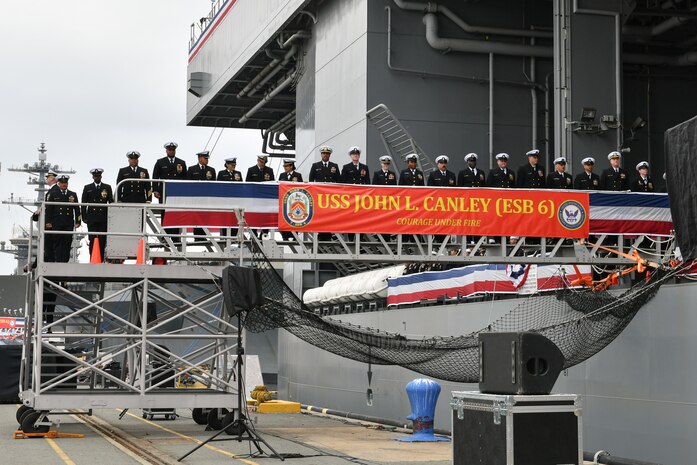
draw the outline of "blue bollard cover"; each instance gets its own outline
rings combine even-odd
[[[414,433],[409,436],[399,437],[393,438],[396,440],[410,442],[426,442],[447,441],[450,439],[434,436],[434,420],[436,403],[438,399],[441,389],[440,385],[432,379],[424,378],[419,378],[409,382],[406,387],[407,394],[411,405],[411,413],[407,418],[413,422],[413,427]]]

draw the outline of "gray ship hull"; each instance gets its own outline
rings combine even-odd
[[[697,372],[694,368],[697,340],[694,336],[697,320],[693,305],[697,298],[697,283],[663,285],[655,299],[643,308],[620,336],[604,350],[587,361],[564,372],[556,383],[555,391],[581,394],[583,402],[584,450],[608,450],[614,455],[667,464],[697,464],[697,442],[692,440],[697,430]],[[278,387],[281,397],[316,406],[398,420],[405,423],[410,410],[405,390],[405,383],[421,375],[399,367],[374,366],[371,387],[374,395],[373,406],[367,406],[366,393],[368,386],[367,365],[342,358],[313,347],[284,331],[279,331],[279,359]],[[515,307],[520,299],[438,306],[345,315],[338,318],[355,324],[408,335],[461,335],[480,329]],[[478,389],[476,385],[441,382],[442,392],[436,411],[436,428],[450,429],[450,391]]]

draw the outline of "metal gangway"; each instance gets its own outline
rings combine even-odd
[[[20,390],[20,396],[26,409],[33,409],[32,426],[39,429],[47,424],[46,415],[71,409],[87,411],[97,408],[167,409],[172,407],[209,409],[236,406],[238,393],[233,367],[237,348],[238,323],[225,310],[220,278],[224,267],[231,263],[250,264],[252,242],[259,245],[271,263],[333,263],[342,275],[390,265],[416,262],[458,265],[484,263],[632,265],[631,258],[605,252],[598,246],[611,240],[607,236],[598,236],[594,245],[562,238],[488,237],[333,233],[329,239],[317,233],[294,232],[283,234],[273,229],[251,230],[245,222],[245,210],[232,206],[222,209],[199,207],[198,212],[225,212],[234,215],[237,224],[221,231],[203,226],[196,236],[183,229],[175,230],[163,227],[162,214],[184,208],[167,204],[76,204],[80,206],[107,208],[109,221],[108,232],[94,234],[106,239],[106,263],[53,263],[42,260],[46,236],[85,232],[43,230],[45,207],[39,218],[36,265],[29,277]],[[613,236],[613,246],[627,252],[649,242],[653,261],[666,261],[672,256],[675,244],[672,238],[657,240],[643,236],[628,238]],[[181,389],[186,382],[195,384],[199,389]]]
[[[87,412],[97,408],[139,408],[149,412],[166,411],[166,418],[174,418],[174,408],[212,409],[236,406],[239,394],[233,369],[238,351],[237,340],[239,329],[236,319],[225,310],[220,278],[228,257],[212,262],[192,262],[187,257],[186,241],[180,245],[161,226],[160,206],[147,204],[76,204],[108,209],[109,232],[97,234],[106,244],[107,263],[45,262],[43,253],[48,236],[83,234],[79,232],[44,230],[46,208],[42,208],[38,224],[39,241],[35,266],[29,276],[23,351],[20,378],[20,397],[23,402],[21,428],[26,432],[43,432],[51,426],[48,414]],[[161,266],[149,265],[143,260],[143,252],[164,248],[175,250],[178,260]],[[233,236],[222,239],[217,235],[213,251],[232,246]],[[242,211],[230,209],[244,225]],[[46,202],[44,207],[59,204]]]

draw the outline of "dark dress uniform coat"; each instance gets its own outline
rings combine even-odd
[[[340,170],[337,164],[330,161],[327,162],[326,168],[323,161],[318,161],[310,167],[309,182],[314,182],[337,183],[341,182]]]
[[[498,166],[490,171],[489,175],[487,179],[487,187],[508,188],[515,187],[515,173],[510,169],[506,167],[505,171]]]
[[[279,181],[299,182],[303,182],[303,179],[302,174],[294,170],[288,173],[284,172],[279,175]]]
[[[167,180],[176,179],[183,180],[187,179],[187,168],[186,163],[182,159],[175,157],[170,161],[169,157],[166,156],[156,161],[153,171],[153,179],[162,179]],[[162,183],[152,183],[153,191],[162,194]],[[161,204],[164,200],[160,198],[160,202]]]
[[[56,236],[48,234],[44,236],[44,262],[54,262],[54,248],[53,241]],[[47,191],[44,196],[44,200],[47,201],[50,193],[54,190],[59,189],[58,184],[53,184]],[[32,216],[32,221],[38,221],[40,217],[40,212],[37,210]]]
[[[59,188],[50,190],[47,197],[47,202],[58,202],[67,204],[65,205],[50,205],[46,206],[46,222],[48,230],[57,231],[74,231],[75,226],[81,224],[81,214],[80,209],[77,204],[78,198],[76,193],[67,189],[63,192]],[[70,253],[73,235],[54,235],[53,244],[54,253],[53,257],[56,262],[68,262],[70,258]],[[47,225],[51,225],[50,229]]]
[[[517,187],[522,188],[545,188],[545,170],[543,166],[539,164],[532,166],[530,163],[526,163],[518,169],[517,178]]]
[[[260,169],[258,165],[254,165],[248,169],[245,180],[247,182],[255,182],[274,181],[275,179],[273,169],[267,166],[262,169]]]
[[[370,176],[369,171],[367,165],[359,162],[357,166],[352,163],[347,163],[349,164],[344,165],[341,172],[341,182],[348,184],[370,184]]]
[[[117,197],[119,202],[138,203],[145,203],[151,201],[152,194],[151,191],[151,184],[148,182],[126,182],[118,187]],[[142,168],[138,166],[134,169],[129,166],[119,169],[117,177],[117,186],[122,180],[129,179],[149,179],[150,177],[147,169]]]
[[[486,183],[486,176],[484,171],[478,168],[473,169],[468,167],[458,172],[457,183],[458,187],[485,187]]]
[[[187,173],[187,180],[199,180],[212,181],[216,180],[216,173],[215,169],[209,166],[204,166],[196,164],[188,168]]]
[[[645,180],[638,176],[631,184],[631,190],[634,192],[655,192],[655,185],[650,177],[647,177]]]
[[[231,172],[226,169],[218,172],[217,181],[229,181],[238,182],[242,181],[242,176],[240,171],[234,170]]]
[[[560,173],[556,170],[549,174],[547,178],[546,185],[547,188],[556,189],[573,189],[573,184],[572,177],[568,172]]]
[[[574,180],[574,189],[579,190],[598,190],[600,187],[600,176],[592,172],[589,176],[585,171],[576,176]]]
[[[373,180],[372,184],[377,185],[397,185],[397,176],[393,171],[389,170],[386,172],[381,169],[381,170],[374,172]]]
[[[600,189],[610,191],[625,191],[629,190],[629,180],[625,170],[621,168],[618,168],[618,172],[614,172],[614,168],[611,167],[604,170],[600,176]]]
[[[114,202],[112,187],[106,183],[100,183],[98,187],[95,183],[91,183],[83,187],[81,203],[86,203],[109,204]],[[107,232],[107,226],[108,210],[104,207],[93,207],[81,206],[82,221],[86,223],[90,232]],[[107,236],[89,235],[89,250],[91,255],[96,237],[99,238],[99,245],[102,259],[105,258],[104,254],[107,238]]]
[[[407,169],[403,169],[400,173],[398,185],[419,186],[425,186],[425,179],[422,171],[417,169],[413,170]]]
[[[437,186],[456,187],[456,175],[452,172],[447,169],[444,173],[437,169],[430,173],[427,183],[428,186]]]

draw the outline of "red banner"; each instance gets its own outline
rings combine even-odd
[[[279,229],[284,231],[409,234],[439,234],[493,236],[518,236],[583,238],[588,236],[589,197],[588,192],[514,189],[420,187],[362,186],[345,185],[281,183],[279,187]]]

